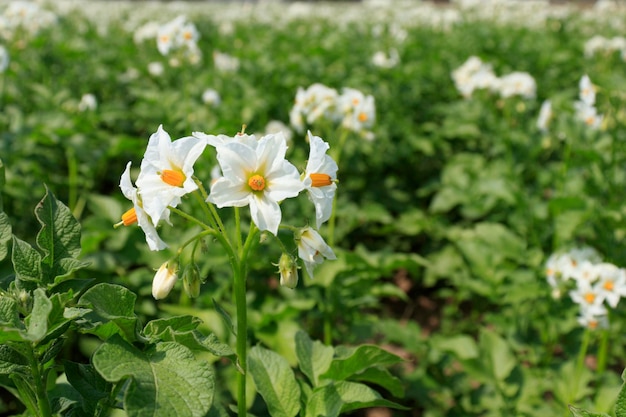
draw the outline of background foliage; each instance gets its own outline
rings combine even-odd
[[[332,320],[334,344],[375,343],[407,359],[393,369],[403,387],[387,387],[389,394],[411,410],[393,411],[394,415],[451,416],[569,415],[567,404],[611,414],[621,383],[626,354],[621,339],[626,324],[623,304],[611,312],[609,330],[592,334],[582,369],[576,363],[585,332],[576,321],[577,307],[565,298],[554,300],[544,274],[544,262],[555,250],[580,244],[594,246],[606,261],[625,267],[623,190],[626,185],[625,72],[619,53],[585,57],[583,46],[592,35],[623,36],[624,9],[584,9],[522,5],[477,9],[461,4],[438,9],[427,4],[320,5],[316,8],[301,4],[178,5],[150,4],[144,7],[91,3],[85,7],[61,2],[45,6],[57,13],[58,22],[32,36],[18,36],[3,40],[12,62],[0,79],[0,154],[6,175],[1,198],[15,236],[34,237],[41,226],[31,212],[47,188],[68,206],[82,227],[80,262],[87,265],[74,273],[79,278],[122,285],[138,295],[135,314],[141,323],[185,313],[202,319],[199,328],[227,343],[229,333],[213,301],[231,309],[226,255],[211,247],[200,269],[206,282],[198,299],[187,299],[178,285],[166,301],[155,302],[150,295],[150,281],[167,254],[150,252],[139,229],[112,229],[127,206],[117,184],[127,161],[140,161],[148,138],[161,123],[174,138],[197,132],[234,134],[246,123],[248,132],[262,132],[270,120],[288,121],[296,90],[318,82],[334,88],[353,87],[376,97],[377,117],[373,142],[350,136],[339,169],[337,261],[321,265],[314,281],[303,281],[295,292],[278,286],[276,268],[265,261],[281,255],[269,247],[251,271],[249,298],[253,344],[258,342],[281,354],[293,368],[298,362],[297,336],[299,329],[320,340],[323,320]],[[496,73],[527,71],[537,80],[537,97],[503,99],[486,91],[463,100],[450,76],[471,54],[491,63]],[[134,42],[134,31],[148,20],[163,23],[183,11],[198,27],[203,58],[199,64],[171,67],[152,41]],[[590,130],[573,118],[572,104],[578,96],[578,81],[584,73],[597,85],[597,106],[606,118],[601,130]],[[100,343],[94,337],[74,331],[63,345],[62,358],[84,363]],[[207,355],[214,365],[218,398],[230,397],[233,373],[215,356]],[[535,126],[542,100],[552,99],[556,115],[547,133]],[[372,64],[372,54],[394,48],[400,63],[387,69]],[[216,50],[239,59],[237,71],[220,71],[214,63]],[[289,152],[304,166],[307,147],[303,135],[294,134]],[[182,226],[162,231],[173,247],[191,232]],[[602,342],[609,346],[605,372],[595,372],[596,352]],[[219,92],[222,101],[216,108],[202,102],[202,92],[209,87]],[[82,94],[94,94],[98,108],[79,111]],[[0,407],[6,414],[19,411],[5,390]],[[7,258],[0,263],[0,276],[10,280],[11,265]],[[264,402],[253,398],[251,413],[265,416]],[[163,75],[151,75],[147,66],[155,61],[164,64]],[[322,125],[315,132],[332,144],[337,138]],[[197,176],[208,181],[212,166],[197,166]],[[254,349],[257,367],[265,360],[262,347]]]

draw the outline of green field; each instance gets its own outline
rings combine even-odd
[[[583,7],[535,1],[460,1],[439,5],[421,1],[307,2],[143,2],[64,1],[0,3],[0,415],[46,416],[371,416],[626,416],[626,393],[620,393],[626,360],[626,301],[626,160],[626,3],[605,1]]]

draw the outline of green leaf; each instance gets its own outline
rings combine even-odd
[[[496,380],[502,381],[508,377],[516,365],[516,360],[509,346],[505,340],[493,331],[483,328],[480,335],[479,344],[481,350],[484,356],[486,365],[488,369]]]
[[[39,416],[39,410],[36,393],[33,390],[31,381],[32,377],[24,375],[20,373],[14,373],[9,376],[15,385],[19,393],[19,399],[26,407],[32,416]]]
[[[3,205],[2,192],[6,183],[5,168],[5,166],[1,158],[0,161],[0,212],[4,211],[3,210]],[[1,257],[0,260],[2,259]]]
[[[593,413],[583,409],[574,407],[570,405],[569,408],[572,413],[573,417],[610,417],[609,415],[602,413]]]
[[[94,366],[104,379],[114,384],[130,378],[124,397],[124,409],[129,417],[204,417],[211,407],[214,394],[214,375],[207,361],[196,360],[191,351],[178,343],[159,343],[142,352],[116,335],[96,349],[92,359]]]
[[[42,227],[37,236],[37,244],[46,255],[42,261],[46,268],[46,279],[49,283],[57,276],[65,277],[84,264],[75,260],[80,253],[80,223],[73,217],[69,208],[57,200],[53,194],[46,188],[46,194],[35,208],[35,214]]]
[[[353,375],[362,372],[366,369],[372,367],[393,365],[402,362],[402,358],[385,350],[373,345],[362,345],[355,348],[348,348],[340,346],[334,349],[338,357],[333,360],[328,371],[320,376],[326,379],[339,380],[344,380],[349,378]]]
[[[65,372],[68,381],[85,400],[84,404],[94,404],[104,398],[108,397],[110,390],[110,384],[106,381],[97,373],[92,365],[81,364],[67,361],[63,363]]]
[[[136,341],[137,317],[134,312],[136,297],[134,293],[122,286],[100,282],[88,290],[82,295],[77,304],[77,308],[66,309],[65,317],[69,319],[76,319],[76,323],[80,326],[82,331],[94,334],[105,340],[117,333],[130,342]]]
[[[5,296],[0,296],[0,343],[4,343],[8,341],[23,341],[24,326],[20,319],[17,301],[12,298]]]
[[[26,330],[25,336],[29,341],[38,342],[43,340],[47,333],[48,329],[48,318],[53,308],[52,302],[47,297],[44,290],[38,287],[33,294],[34,295],[33,308],[29,316],[25,318]]]
[[[212,299],[216,311],[219,313],[227,327],[230,330],[233,335],[237,336],[237,331],[234,325],[231,317],[229,313],[214,299]]]
[[[0,374],[9,375],[18,372],[26,375],[30,375],[30,370],[27,358],[8,344],[0,344]]]
[[[195,328],[202,322],[198,318],[186,315],[154,320],[149,322],[145,327],[143,332],[145,336],[153,342],[161,341],[165,342],[170,341],[179,343],[192,350],[198,350],[207,351],[219,357],[227,357],[235,362],[236,354],[230,346],[224,343],[220,342],[214,334],[205,336]]]
[[[430,338],[429,342],[433,348],[451,352],[462,360],[478,358],[479,356],[479,350],[477,344],[473,338],[467,335],[458,334],[460,335],[441,337],[434,337]]]
[[[319,376],[328,370],[334,355],[334,351],[333,347],[325,345],[319,341],[313,342],[305,331],[300,331],[296,333],[295,341],[296,347],[296,353],[300,369],[308,378],[314,386],[319,385]]]
[[[616,417],[626,417],[626,368],[622,374],[622,380],[625,381],[618,395],[616,402],[615,409]]]
[[[248,358],[248,367],[259,392],[265,401],[272,417],[292,417],[298,414],[300,410],[300,389],[293,372],[286,359],[274,352],[256,345],[250,350]]]
[[[362,372],[353,376],[350,380],[361,382],[365,382],[377,385],[389,391],[394,397],[401,398],[404,396],[404,384],[399,378],[393,375],[386,369],[372,367],[374,368],[369,368]]]
[[[13,235],[12,256],[12,261],[15,271],[17,279],[24,281],[30,281],[41,282],[42,278],[41,263],[42,259],[40,253],[29,244],[14,236]]]
[[[354,382],[344,381],[337,381],[314,390],[306,405],[305,417],[335,417],[343,413],[358,409],[373,407],[385,407],[408,410],[408,408],[394,402],[382,398],[380,394],[371,388],[363,384]]]
[[[0,261],[4,260],[8,256],[9,248],[9,243],[12,239],[12,228],[8,217],[5,213],[0,211]],[[1,195],[0,197],[0,210],[1,208]]]

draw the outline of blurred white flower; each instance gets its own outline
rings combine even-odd
[[[8,51],[4,46],[0,45],[0,73],[4,73],[7,69],[9,65],[10,61],[10,56]]]
[[[543,132],[547,131],[550,122],[553,116],[553,112],[551,102],[550,100],[545,100],[542,104],[539,113],[537,121],[537,128]]]
[[[98,104],[95,95],[91,94],[92,93],[87,93],[82,96],[80,101],[78,105],[78,109],[80,112],[91,111],[96,110]]]
[[[209,88],[202,93],[202,102],[213,107],[218,107],[221,103],[221,99],[220,95],[216,90]]]
[[[152,76],[159,77],[163,75],[164,71],[164,65],[160,62],[155,62],[157,61],[153,62],[148,63],[148,71]]]
[[[394,67],[398,65],[400,61],[399,55],[396,49],[391,49],[388,53],[381,51],[377,51],[372,57],[372,63],[376,66],[382,68],[390,68]]]
[[[239,59],[228,54],[218,51],[214,51],[213,54],[214,67],[221,72],[236,72],[239,68],[240,64]]]
[[[520,96],[529,99],[534,98],[536,94],[536,83],[534,78],[529,74],[525,72],[514,72],[500,77],[497,85],[497,89],[501,97],[506,98],[514,96]]]

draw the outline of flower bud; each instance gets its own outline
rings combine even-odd
[[[199,296],[200,292],[201,281],[200,276],[200,272],[198,266],[194,263],[186,267],[183,274],[183,287],[186,294],[191,298],[195,298]]]
[[[157,300],[165,298],[171,291],[178,277],[176,273],[177,267],[177,262],[167,262],[163,263],[155,275],[152,286],[152,295]]]
[[[298,282],[298,269],[296,261],[289,255],[284,252],[281,256],[278,264],[280,276],[280,285],[285,286],[292,289],[296,287]]]

